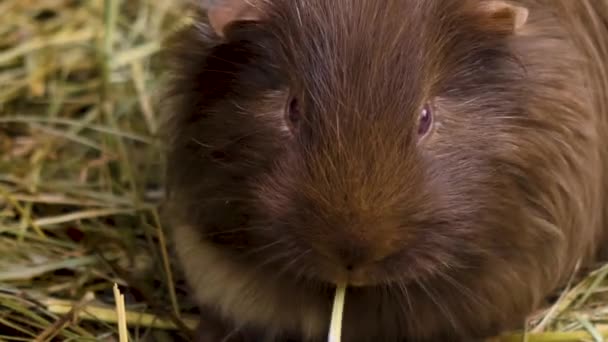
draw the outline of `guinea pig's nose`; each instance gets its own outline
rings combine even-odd
[[[369,261],[371,254],[364,248],[359,248],[351,246],[343,246],[337,250],[338,256],[341,261],[343,266],[347,271],[351,272],[356,270]]]
[[[356,240],[358,241],[348,240],[349,241],[340,240],[339,246],[335,246],[333,252],[339,267],[351,274],[357,273],[362,270],[384,259],[395,252],[394,247],[381,240],[364,241]]]

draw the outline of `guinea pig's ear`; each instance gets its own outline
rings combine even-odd
[[[236,21],[255,21],[261,19],[261,13],[257,3],[260,0],[206,0],[206,7],[210,25],[219,36],[224,37],[227,26]]]
[[[498,0],[488,0],[480,3],[477,8],[482,17],[485,28],[498,33],[507,34],[517,33],[526,23],[528,19],[529,11],[528,9],[522,6],[513,4],[506,1]]]

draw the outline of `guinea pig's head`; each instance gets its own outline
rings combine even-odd
[[[173,139],[169,163],[170,182],[188,222],[200,229],[202,238],[232,257],[284,275],[322,284],[344,282],[357,286],[387,285],[440,275],[455,269],[479,270],[492,259],[510,254],[518,242],[514,228],[521,212],[520,169],[513,161],[517,133],[526,119],[522,68],[509,46],[526,20],[527,10],[500,1],[336,0],[220,0],[209,6],[208,18],[180,37],[173,87]]]

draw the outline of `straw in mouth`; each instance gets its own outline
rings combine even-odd
[[[346,285],[344,284],[339,284],[336,288],[332,309],[332,313],[331,317],[329,334],[328,338],[328,342],[340,342],[341,340],[342,321],[343,317],[343,311],[345,299]]]

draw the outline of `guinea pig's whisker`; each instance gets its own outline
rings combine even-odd
[[[274,262],[277,262],[284,259],[284,260],[293,259],[287,264],[289,265],[294,263],[294,260],[300,259],[304,255],[302,254],[307,254],[308,250],[303,252],[298,255],[288,250],[279,254],[273,255],[273,257],[266,259],[264,262],[257,265],[254,270],[258,270]],[[280,268],[279,272],[273,272],[272,277],[273,279],[277,279],[284,275],[286,271],[285,269],[290,267],[289,266],[284,266]]]
[[[298,267],[294,273],[294,278],[297,280],[301,280],[303,281],[307,279],[306,274],[306,273],[310,271],[308,267],[300,266],[302,267]]]
[[[239,325],[233,329],[228,333],[226,335],[221,341],[222,342],[226,342],[231,341],[236,334],[238,334],[243,327],[243,325]]]
[[[201,237],[205,239],[213,239],[219,237],[221,237],[228,234],[232,234],[241,232],[254,231],[254,229],[244,229],[242,230],[225,231],[217,232],[213,232],[202,234]]]
[[[241,228],[229,230],[218,231],[202,234],[203,237],[213,237],[220,236],[226,234],[237,233],[241,232],[260,231],[264,229],[263,227],[244,227],[246,228]]]
[[[212,148],[212,146],[201,142],[197,139],[196,138],[192,138],[191,140],[198,145],[205,148]]]
[[[415,312],[414,311],[411,301],[408,289],[407,290],[407,286],[404,281],[404,280],[400,278],[400,279],[397,280],[397,285],[401,293],[405,299],[407,303],[407,305],[411,313]]]
[[[284,258],[287,258],[283,255],[274,255],[271,257],[266,259],[262,262],[255,264],[255,266],[249,270],[249,273],[254,274],[258,273],[260,271],[265,267]],[[254,281],[256,280],[251,280]]]
[[[258,201],[256,200],[251,198],[237,197],[231,197],[225,196],[227,197],[214,196],[216,197],[211,197],[205,198],[200,201],[201,205],[203,205],[207,203],[211,204],[215,204],[218,202],[234,202],[244,204],[251,203],[255,203]]]
[[[410,319],[413,312],[412,306],[410,302],[408,293],[404,286],[403,282],[399,279],[396,283],[388,281],[384,282],[382,288],[386,293],[387,300],[398,302],[398,308],[401,312],[403,321]],[[407,304],[404,303],[404,297]]]
[[[230,230],[222,231],[217,231],[205,233],[200,235],[202,238],[211,239],[223,236],[224,235],[232,235],[240,233],[255,232],[263,231],[264,228],[256,227],[249,227],[247,228],[243,228]]]
[[[268,265],[279,261],[283,259],[288,259],[288,258],[293,256],[293,253],[287,251],[282,253],[278,253],[275,255],[266,259],[262,262],[257,265],[254,269],[258,270]]]
[[[313,251],[309,249],[307,249],[294,258],[288,263],[282,267],[280,271],[276,273],[279,275],[279,276],[288,272],[289,272],[291,267],[297,264],[297,262],[307,255]]]
[[[209,60],[213,59],[216,60],[221,61],[230,65],[237,66],[238,66],[241,64],[224,58],[219,57],[216,55],[209,55],[208,58]]]
[[[237,75],[236,73],[232,72],[225,71],[216,69],[208,69],[209,72],[220,73],[226,75],[233,76]]]
[[[442,278],[447,282],[459,292],[467,298],[471,299],[473,301],[477,304],[483,307],[490,307],[494,305],[491,302],[484,300],[480,297],[475,295],[469,288],[460,283],[452,277],[446,273],[442,272],[438,272],[438,275]]]
[[[251,256],[264,251],[268,249],[277,245],[283,244],[285,243],[284,239],[280,239],[272,242],[256,248],[247,252],[246,255]]]
[[[427,295],[432,302],[437,306],[440,311],[454,328],[457,329],[458,327],[454,318],[448,309],[437,299],[435,294],[431,290],[431,289],[425,286],[423,281],[415,277],[416,282],[420,287]]]
[[[204,143],[195,138],[192,138],[191,141],[192,141],[198,145],[206,149],[220,149],[224,148],[241,140],[245,138],[252,137],[253,137],[257,134],[263,133],[259,130],[252,129],[245,134],[241,134],[225,141],[224,142],[223,144],[219,145],[212,145]],[[245,113],[246,111],[247,110],[241,108]]]

